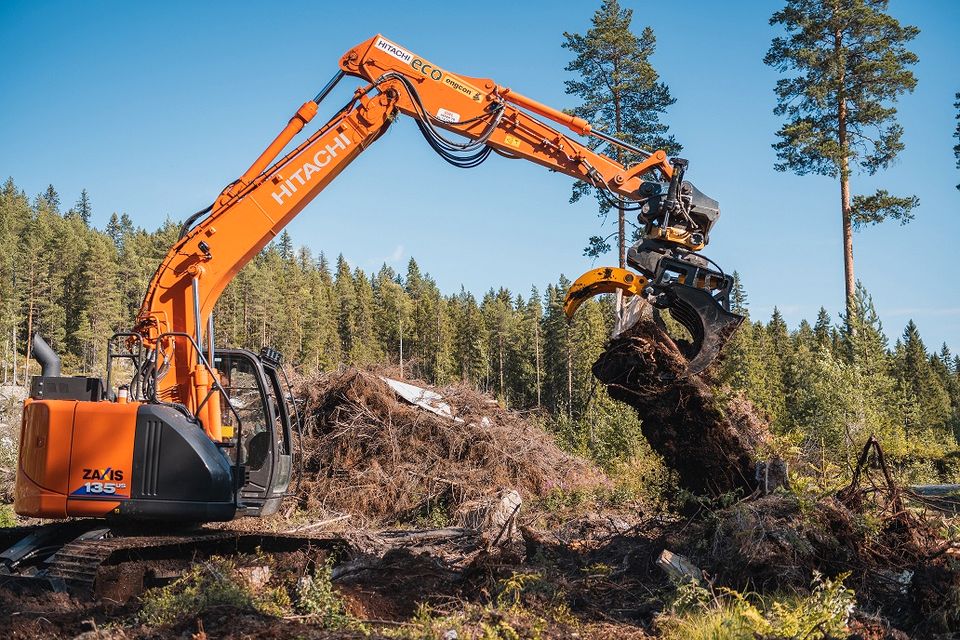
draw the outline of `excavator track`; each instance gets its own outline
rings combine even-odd
[[[254,533],[223,529],[204,529],[182,534],[143,535],[105,527],[103,522],[89,524],[84,531],[62,543],[51,542],[77,532],[76,523],[63,523],[20,529],[23,536],[0,554],[0,585],[13,581],[29,582],[54,591],[65,591],[81,596],[107,597],[121,601],[138,594],[147,588],[164,584],[177,577],[191,562],[214,555],[227,556],[257,552],[274,553],[308,551],[331,554],[344,552],[347,546],[343,539],[278,533]],[[9,544],[13,536],[3,536],[3,543]]]

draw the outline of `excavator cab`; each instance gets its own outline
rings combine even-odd
[[[297,412],[290,388],[282,372],[280,353],[265,347],[259,356],[244,349],[218,349],[213,360],[226,395],[220,394],[222,408],[223,424],[236,446],[229,449],[231,461],[244,475],[238,479],[238,515],[258,516],[276,513],[289,487],[292,473],[292,430],[298,422]]]
[[[202,522],[231,520],[239,516],[269,515],[277,511],[289,487],[292,473],[292,430],[300,423],[287,380],[282,371],[280,353],[266,348],[258,355],[243,349],[217,349],[214,358],[221,382],[207,400],[221,403],[224,437],[218,442],[209,437],[201,421],[182,404],[158,398],[155,392],[157,373],[150,354],[143,350],[140,340],[126,340],[134,334],[117,334],[110,342],[106,386],[97,378],[61,376],[59,358],[40,336],[33,336],[33,354],[43,366],[42,375],[33,377],[30,397],[25,401],[15,493],[15,510],[23,516],[58,519],[81,516],[103,517],[117,521]],[[115,363],[128,360],[133,377],[127,378]],[[114,352],[113,346],[119,342],[134,346]]]

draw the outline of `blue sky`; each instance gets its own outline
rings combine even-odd
[[[167,2],[0,2],[0,176],[11,176],[32,196],[52,182],[69,205],[85,187],[93,199],[95,225],[103,226],[112,212],[127,212],[137,224],[153,229],[168,216],[178,220],[205,205],[249,165],[304,100],[312,97],[334,72],[341,53],[378,32],[453,72],[490,78],[559,109],[576,103],[563,92],[569,53],[560,47],[563,31],[585,31],[598,2],[533,1],[503,5],[433,3],[407,4],[369,0],[363,3]],[[666,119],[690,160],[689,179],[721,204],[723,214],[706,253],[730,271],[738,269],[746,285],[753,317],[767,318],[776,304],[793,327],[825,305],[835,319],[843,304],[838,185],[829,179],[775,172],[772,146],[780,121],[773,115],[775,71],[761,64],[774,30],[766,23],[780,1],[720,2],[705,0],[658,5],[631,1],[636,31],[650,24],[659,38],[654,63],[677,99]],[[296,242],[333,257],[342,252],[351,263],[371,272],[385,261],[401,271],[413,255],[447,293],[464,286],[478,295],[494,284],[527,294],[532,284],[542,288],[563,273],[572,279],[595,263],[581,255],[587,237],[599,231],[594,202],[569,205],[570,181],[564,176],[494,156],[480,168],[466,171],[448,166],[429,149],[410,120],[401,120],[323,193],[288,227]],[[894,167],[875,177],[854,176],[853,193],[884,189],[921,197],[914,223],[901,227],[894,222],[859,232],[855,238],[856,272],[873,295],[891,343],[913,317],[929,347],[960,348],[960,288],[953,253],[960,230],[960,175],[953,156],[954,93],[960,90],[960,2],[892,0],[891,13],[922,31],[911,47],[919,55],[917,91],[902,98],[899,108],[907,147]],[[331,116],[351,90],[342,85],[320,109]],[[596,263],[616,263],[613,253]]]

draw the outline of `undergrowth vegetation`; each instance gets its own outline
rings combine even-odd
[[[137,621],[148,626],[166,626],[189,620],[217,607],[226,607],[253,612],[276,618],[294,617],[309,621],[322,628],[333,630],[345,629],[364,630],[363,625],[347,613],[344,601],[331,582],[331,564],[330,560],[317,566],[313,572],[306,572],[295,579],[280,572],[271,571],[271,559],[265,556],[258,555],[243,562],[236,558],[213,557],[196,563],[183,575],[168,585],[147,590],[141,597],[141,607],[136,616]],[[281,577],[274,579],[275,573],[280,573]]]
[[[848,623],[854,608],[855,593],[843,585],[846,574],[832,580],[817,574],[808,594],[761,595],[724,588],[713,589],[688,581],[678,584],[672,603],[657,620],[657,625],[665,640],[738,640],[750,638],[800,638],[815,640],[846,636]]]

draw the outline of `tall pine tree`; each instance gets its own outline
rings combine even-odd
[[[604,0],[591,19],[592,26],[585,34],[565,33],[563,46],[576,56],[565,69],[576,74],[576,79],[566,81],[566,93],[580,98],[582,102],[572,110],[574,114],[591,122],[594,126],[627,143],[653,151],[662,148],[673,154],[679,152],[681,148],[660,118],[675,101],[665,83],[661,82],[650,60],[655,50],[656,39],[651,27],[645,27],[639,36],[631,32],[632,10],[622,8],[617,0]],[[585,251],[586,255],[597,256],[610,250],[609,238],[616,236],[620,267],[626,267],[626,221],[622,203],[618,203],[617,230],[609,236],[592,236]],[[612,207],[610,196],[585,183],[574,184],[571,203],[592,192],[597,196],[601,217],[605,220]],[[612,146],[606,152],[626,166],[639,159],[621,148]],[[588,144],[595,149],[603,142],[593,137]]]
[[[960,92],[955,95],[955,100],[954,106],[957,110],[956,118],[958,122],[954,133],[954,137],[957,138],[958,142],[954,147],[953,151],[957,160],[957,168],[960,169]],[[960,184],[958,184],[956,189],[960,189]]]
[[[850,196],[850,176],[856,166],[871,174],[889,165],[904,146],[901,140],[903,129],[896,121],[894,103],[903,92],[912,91],[917,81],[909,69],[918,59],[905,45],[920,32],[913,26],[903,26],[886,12],[888,0],[787,0],[785,8],[773,14],[770,23],[783,27],[784,35],[775,37],[763,61],[785,75],[776,84],[777,105],[774,113],[787,119],[776,135],[781,139],[774,145],[779,161],[774,168],[803,175],[811,173],[839,178],[847,316],[854,317],[855,287],[853,244],[853,228],[893,218],[905,223],[912,218],[912,209],[918,202],[915,196],[897,197],[882,189],[869,196]]]

